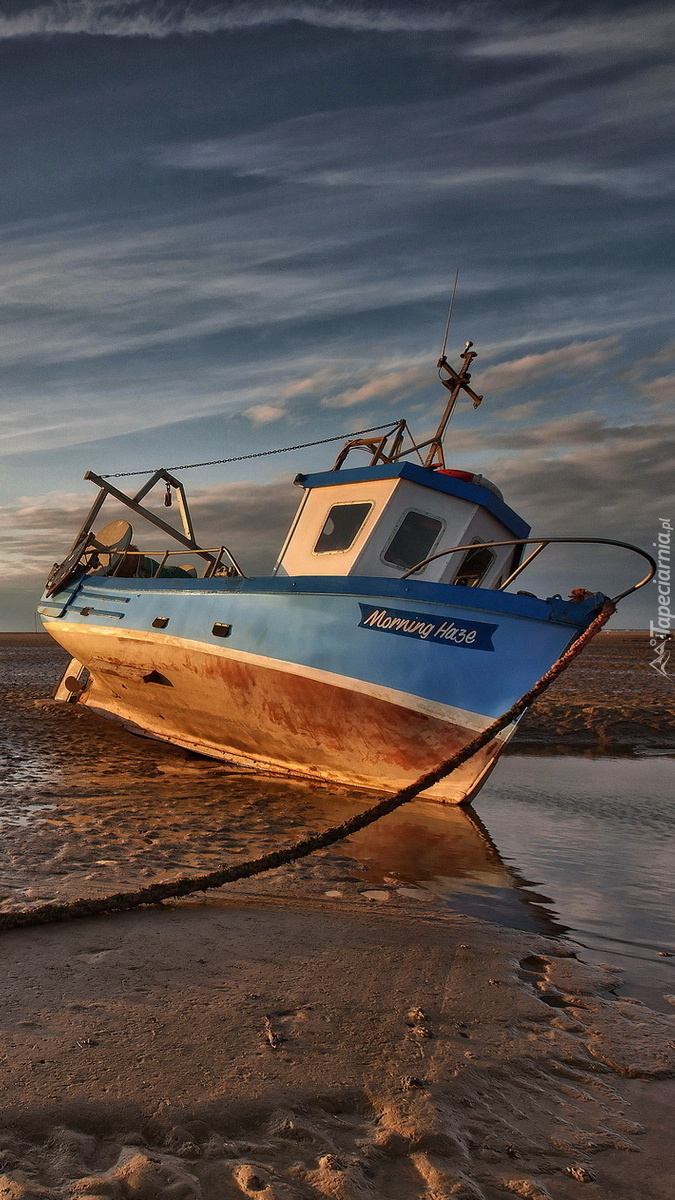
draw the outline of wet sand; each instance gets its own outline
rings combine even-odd
[[[513,1194],[536,1200],[620,1196],[636,1200],[671,1198],[675,1188],[668,1124],[675,1067],[674,1019],[613,995],[613,972],[580,965],[564,944],[423,908],[343,905],[230,895],[219,902],[174,906],[113,919],[4,935],[3,1094],[0,1194],[4,1200],[104,1196],[121,1200],[336,1197],[340,1200],[441,1200],[452,1197],[492,1200]]]
[[[542,748],[576,749],[616,754],[640,750],[675,748],[675,656],[672,660],[672,673],[667,680],[649,665],[656,657],[645,632],[603,631],[523,717],[511,746],[521,753]]]
[[[356,838],[312,859],[198,900],[114,918],[2,934],[0,1200],[182,1200],[224,1200],[245,1196],[274,1200],[446,1200],[549,1199],[670,1200],[675,1190],[670,1134],[675,1096],[675,1019],[617,993],[618,977],[611,969],[581,964],[570,942],[451,913],[433,894],[406,885],[405,867],[379,887],[371,886]],[[320,820],[314,789],[296,790],[294,815],[286,812],[289,783],[277,783],[262,794],[216,765],[105,726],[106,753],[97,760],[101,724],[92,714],[35,700],[28,659],[19,672],[7,743],[15,800],[25,807],[53,805],[34,826],[18,823],[2,831],[13,889],[4,894],[2,908],[90,891],[91,895],[261,848]],[[606,641],[584,655],[587,682],[567,680],[567,711],[592,702],[609,706],[607,656],[625,654]],[[438,808],[429,822],[420,803],[390,835],[438,855]],[[447,815],[477,871],[491,869],[493,855],[464,814]],[[653,683],[636,647],[621,671]],[[212,796],[200,809],[200,829],[187,822],[191,794]],[[226,817],[216,803],[226,783],[230,793]],[[628,711],[621,685],[615,702]],[[338,803],[360,807],[356,794]]]

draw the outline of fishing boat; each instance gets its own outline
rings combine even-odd
[[[330,470],[296,476],[300,502],[270,576],[248,578],[227,547],[206,548],[197,541],[184,484],[168,469],[155,470],[132,495],[91,470],[84,474],[99,490],[67,556],[51,571],[38,611],[46,630],[72,657],[55,696],[119,721],[131,730],[232,764],[236,768],[392,792],[407,784],[470,741],[523,695],[590,623],[607,597],[577,586],[568,598],[512,590],[524,570],[551,542],[592,542],[628,549],[652,562],[640,548],[607,539],[530,537],[530,525],[507,504],[496,485],[473,471],[446,466],[444,444],[448,423],[460,397],[468,397],[476,408],[483,399],[469,386],[474,352],[469,341],[455,369],[442,354],[438,376],[449,394],[436,432],[416,442],[405,419],[346,441]],[[515,730],[513,723],[459,769],[424,793],[425,798],[458,805],[473,800]],[[101,528],[99,514],[108,499],[119,503],[178,543],[179,549],[139,551],[129,522],[116,519]],[[145,499],[159,486],[176,505],[181,528],[160,517]],[[649,582],[650,573],[616,598],[615,602]]]

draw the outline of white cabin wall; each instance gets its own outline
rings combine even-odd
[[[514,535],[481,505],[398,477],[312,488],[305,492],[274,572],[284,575],[326,575],[400,578],[405,569],[385,562],[383,555],[406,513],[413,510],[443,521],[443,527],[431,554],[456,545],[470,544],[477,538],[483,541],[509,539]],[[318,554],[313,551],[332,505],[369,502],[373,505],[353,543],[347,550]],[[415,579],[427,582],[451,582],[465,556],[464,551],[437,559],[415,575]],[[496,557],[480,586],[492,588],[505,573],[513,552],[512,546],[496,549]]]
[[[403,568],[384,562],[383,554],[407,512],[412,511],[423,513],[443,521],[444,526],[431,553],[462,542],[465,529],[469,527],[478,509],[477,505],[439,491],[421,486],[409,480],[400,479],[386,507],[386,517],[374,531],[372,536],[363,547],[355,566],[355,574],[365,576],[381,576],[399,578],[403,572]],[[439,579],[444,568],[446,560],[442,559],[431,564],[414,577],[419,580],[434,581]]]
[[[474,511],[471,519],[464,531],[462,538],[457,540],[454,544],[470,545],[476,539],[485,542],[514,539],[515,535],[495,517],[480,506],[474,506]],[[508,573],[507,566],[511,561],[515,547],[494,547],[495,559],[479,586],[486,588],[493,588],[501,578],[505,578]],[[454,555],[450,555],[439,561],[440,570],[436,577],[440,582],[451,583],[468,551],[463,551]]]
[[[309,491],[303,489],[298,506],[288,529],[281,547],[272,573],[275,575],[279,574],[286,577],[289,573],[282,564],[284,560],[287,550],[294,536],[297,526],[302,518],[303,513],[311,494]]]
[[[292,527],[292,534],[280,556],[275,572],[282,575],[343,575],[356,574],[355,565],[374,527],[381,518],[388,501],[400,480],[394,478],[312,488],[306,493]],[[358,503],[372,502],[373,506],[351,547],[347,550],[320,554],[312,553],[324,525],[328,514],[334,504]]]

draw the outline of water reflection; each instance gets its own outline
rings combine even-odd
[[[455,911],[497,922],[511,928],[532,929],[550,935],[559,935],[566,931],[547,908],[548,898],[537,892],[515,867],[504,862],[493,840],[478,815],[472,809],[442,808],[420,801],[413,802],[349,840],[350,849],[366,867],[366,880],[372,885],[390,882],[418,885],[441,898]]]
[[[15,907],[30,900],[103,893],[153,878],[205,870],[293,842],[308,832],[338,824],[371,802],[365,794],[289,781],[228,773],[223,767],[156,743],[143,743],[117,729],[109,742],[106,724],[97,759],[83,761],[75,752],[65,762],[52,754],[46,779],[43,759],[36,765],[35,786],[43,789],[43,801],[37,804],[34,789],[23,786],[30,777],[30,760],[21,770],[21,787],[0,808],[2,839],[0,879],[5,895],[4,907]],[[245,891],[303,891],[308,895],[380,899],[435,895],[455,911],[486,918],[509,926],[554,934],[561,931],[547,912],[545,898],[534,895],[513,867],[506,866],[481,821],[469,811],[416,802],[290,870],[254,880]],[[125,743],[124,770],[119,757],[120,740]]]
[[[150,740],[142,740],[74,705],[56,705],[49,698],[65,663],[60,648],[48,645],[2,645],[8,719],[0,734],[3,774],[0,784],[0,879],[5,907],[18,907],[32,900],[105,892],[163,877],[207,869],[295,841],[306,832],[336,825],[374,800],[362,793],[231,772],[222,765]],[[506,866],[481,821],[474,813],[415,801],[374,826],[291,869],[238,886],[242,890],[341,897],[412,900],[433,894],[454,910],[521,928],[560,932],[546,909],[546,898],[532,893],[514,866]]]
[[[577,940],[586,946],[590,960],[612,962],[626,972],[630,991],[673,1013],[663,994],[675,994],[675,759],[670,755],[589,760],[571,755],[546,758],[514,755],[504,759],[480,795],[477,806],[507,862],[513,862],[533,879],[545,880],[546,889]]]

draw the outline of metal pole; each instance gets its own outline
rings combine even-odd
[[[214,556],[199,547],[194,538],[190,538],[182,534],[174,527],[163,521],[149,510],[142,506],[136,501],[93,472],[87,471],[84,478],[92,481],[127,507],[162,530],[183,545],[194,551],[207,560],[213,563]]]
[[[449,307],[442,345],[440,358],[443,359],[445,355],[449,330],[453,309],[459,274],[459,266],[456,270],[455,276]]]

